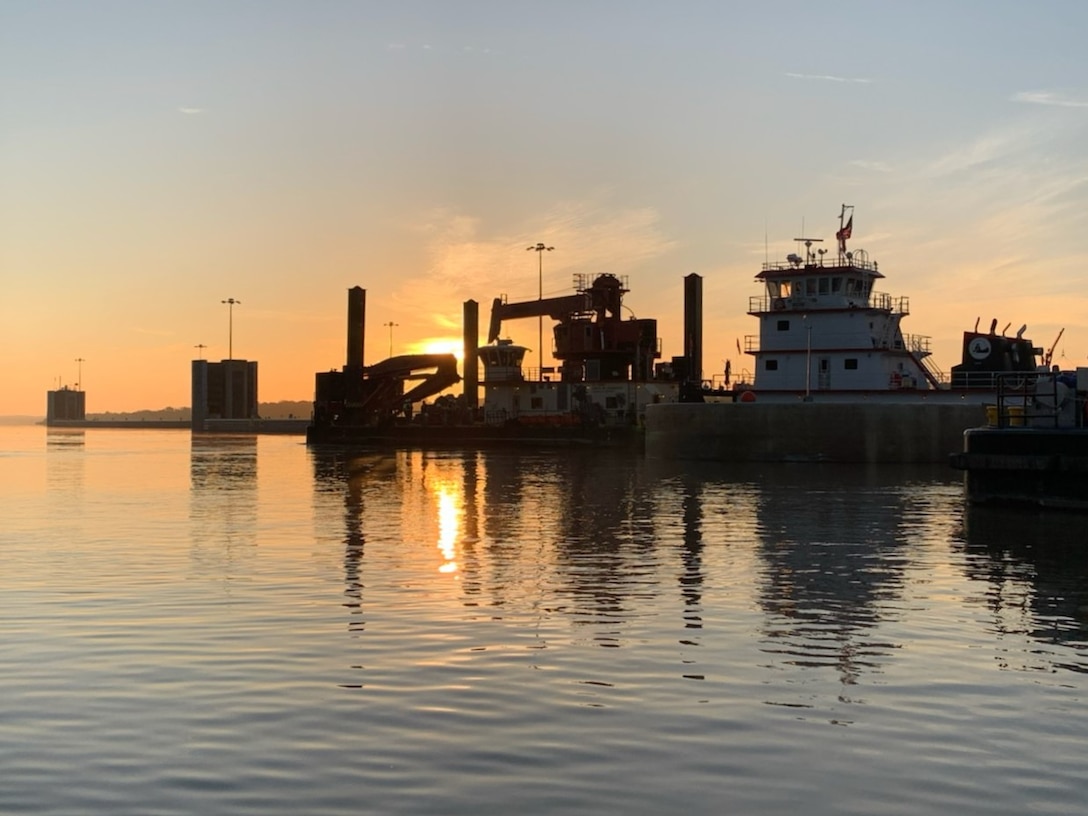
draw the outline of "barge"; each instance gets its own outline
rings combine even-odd
[[[1042,371],[1027,375],[1002,375],[996,401],[989,409],[986,424],[964,431],[962,451],[950,455],[950,466],[964,472],[965,499],[973,505],[1028,505],[1040,508],[1088,511],[1088,368],[1079,368],[1074,372]]]

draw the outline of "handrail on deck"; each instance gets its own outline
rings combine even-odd
[[[994,379],[997,387],[995,412],[989,423],[999,428],[1014,427],[1084,427],[1084,399],[1078,396],[1075,389],[1062,382],[1062,372],[1037,371],[1033,372],[1002,372],[995,374]],[[1067,407],[1071,399],[1073,403],[1073,410],[1069,411]]]

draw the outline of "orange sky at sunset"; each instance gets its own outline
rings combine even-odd
[[[89,413],[189,405],[189,360],[227,356],[229,296],[234,298],[234,356],[260,362],[260,400],[311,399],[315,372],[344,364],[346,290],[358,284],[367,290],[366,363],[386,357],[392,329],[394,354],[460,341],[462,301],[476,299],[484,327],[493,297],[536,298],[538,240],[556,248],[543,258],[545,296],[569,293],[575,273],[628,275],[632,312],[657,319],[665,358],[681,354],[682,278],[693,271],[704,277],[704,376],[718,373],[725,358],[741,373],[735,342],[759,328],[745,312],[763,259],[784,259],[802,229],[831,243],[841,203],[856,206],[852,248],[865,248],[887,277],[881,290],[911,299],[904,331],[931,337],[935,363],[945,372],[958,361],[961,331],[994,318],[1048,347],[1064,327],[1055,362],[1088,366],[1088,297],[1084,288],[1088,109],[1083,32],[1088,6],[1071,2],[1042,3],[1048,13],[1017,3],[832,3],[608,3],[503,4],[490,2],[82,4],[5,3],[0,9],[0,414],[43,415],[46,390],[82,379]],[[536,319],[505,325],[513,339],[536,349]]]

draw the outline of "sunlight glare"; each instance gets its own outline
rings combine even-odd
[[[447,338],[431,338],[417,342],[414,346],[413,353],[434,354],[453,354],[459,362],[463,360],[463,341],[459,339]]]
[[[438,506],[439,539],[437,545],[445,562],[438,568],[440,573],[455,573],[458,569],[456,558],[456,545],[460,530],[461,504],[458,497],[453,489],[444,485],[439,487],[437,492]]]

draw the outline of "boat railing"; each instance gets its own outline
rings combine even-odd
[[[781,303],[784,309],[784,301],[779,298],[773,299],[767,296],[750,296],[748,311],[750,314],[771,311],[774,304]]]
[[[893,296],[887,293],[873,292],[863,300],[858,295],[843,295],[837,292],[830,296],[826,293],[780,297],[771,297],[765,294],[749,296],[748,314],[755,314],[784,311],[797,311],[810,308],[826,309],[843,308],[845,302],[854,307],[879,309],[895,315],[910,315],[909,296]]]
[[[770,261],[762,263],[762,271],[788,271],[826,268],[827,269],[846,270],[853,269],[857,270],[878,271],[878,262],[870,261],[864,251],[859,251],[851,254],[849,261],[845,263],[830,263],[825,265],[822,256],[810,263],[804,263],[789,260],[781,261]]]
[[[869,307],[888,311],[893,314],[902,315],[909,315],[910,311],[909,304],[909,296],[893,296],[887,293],[877,292],[871,293]]]
[[[482,411],[482,416],[484,424],[491,426],[501,426],[506,424],[511,420],[516,418],[518,414],[516,410],[509,411],[504,409],[486,409]]]
[[[929,355],[931,352],[931,336],[912,334],[903,334],[903,341],[906,349],[916,355]]]
[[[1015,427],[1064,428],[1083,426],[1084,399],[1076,393],[1075,380],[1071,375],[1057,371],[1041,371],[1037,372],[1001,372],[994,375],[996,386],[996,404],[988,414],[988,424],[998,428]]]

